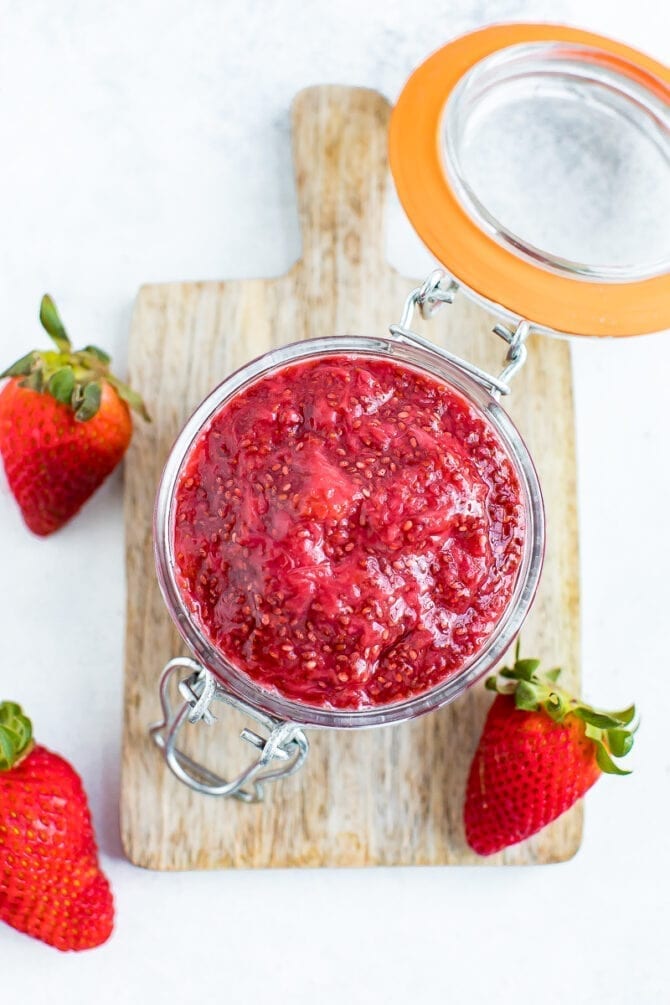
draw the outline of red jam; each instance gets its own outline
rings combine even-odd
[[[304,704],[350,710],[398,702],[431,689],[457,673],[484,645],[511,598],[521,560],[525,523],[519,483],[508,455],[492,426],[454,389],[407,366],[373,357],[340,354],[285,366],[235,395],[218,410],[192,445],[177,484],[174,546],[177,579],[186,603],[206,637],[226,658],[260,685]]]

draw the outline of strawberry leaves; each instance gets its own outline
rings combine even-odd
[[[13,702],[0,702],[0,772],[9,770],[24,756],[28,753],[32,745],[32,725],[29,719],[24,715],[20,706]]]
[[[56,345],[60,353],[68,353],[71,348],[71,343],[61,320],[55,304],[49,295],[45,294],[42,298],[39,317],[41,323]]]
[[[617,757],[624,757],[632,748],[634,739],[631,731],[618,728],[614,728],[607,731],[608,746],[612,754]]]
[[[104,365],[107,365],[111,363],[111,357],[105,352],[98,347],[90,345],[84,348],[81,352],[81,354],[88,354],[93,356]]]
[[[75,386],[75,378],[74,371],[71,365],[67,364],[55,371],[49,379],[47,386],[48,392],[55,398],[65,404],[70,404]]]
[[[20,386],[40,393],[46,392],[62,404],[72,408],[77,421],[86,422],[95,416],[100,409],[103,383],[109,384],[123,401],[146,420],[151,421],[145,405],[140,395],[113,375],[110,371],[111,358],[105,351],[94,345],[89,345],[80,350],[74,351],[53,299],[45,293],[40,304],[40,320],[56,347],[56,351],[34,351],[21,358],[1,373],[0,377],[21,377]]]
[[[25,376],[30,374],[39,356],[39,353],[33,351],[20,359],[0,373],[0,378],[18,376]]]
[[[101,385],[96,382],[90,382],[80,386],[82,392],[74,398],[72,403],[75,408],[75,418],[79,421],[87,421],[91,418],[99,411],[102,393]]]
[[[590,735],[587,730],[587,735],[596,742],[596,758],[598,765],[604,773],[610,774],[614,774],[622,776],[630,774],[631,772],[620,768],[612,758],[605,744],[598,738]]]
[[[567,715],[572,715],[584,722],[584,734],[596,745],[596,760],[602,772],[610,774],[626,775],[631,773],[618,766],[612,758],[621,758],[627,755],[632,747],[637,726],[634,722],[636,711],[634,704],[620,711],[609,712],[594,708],[573,697],[556,685],[562,669],[558,668],[539,674],[540,661],[536,659],[519,659],[519,645],[517,641],[514,666],[503,667],[496,676],[489,677],[485,684],[486,688],[500,694],[513,696],[516,709],[533,712],[544,711],[555,723],[562,723]]]

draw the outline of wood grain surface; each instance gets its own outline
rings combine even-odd
[[[352,333],[377,335],[398,319],[405,296],[417,282],[397,274],[384,259],[384,211],[388,181],[386,138],[389,104],[376,92],[343,87],[316,87],[300,93],[293,104],[293,146],[303,246],[302,259],[282,278],[143,286],[137,298],[130,345],[130,378],[145,396],[154,419],[151,425],[138,424],[125,467],[125,510],[127,545],[127,629],[121,822],[124,847],[131,862],[154,869],[291,866],[556,862],[572,857],[581,842],[581,805],[531,840],[487,860],[478,859],[464,844],[461,815],[466,774],[491,696],[479,685],[452,705],[406,725],[352,733],[311,731],[311,754],[301,774],[266,788],[266,802],[254,806],[192,794],[171,775],[148,737],[147,725],[159,717],[158,677],[166,660],[184,651],[160,597],[153,566],[151,532],[153,502],[163,463],[182,424],[201,399],[232,370],[275,345],[307,337]],[[523,652],[565,666],[567,683],[579,687],[579,600],[573,411],[569,347],[564,341],[533,337],[529,345],[529,362],[515,381],[510,409],[534,455],[544,488],[548,528],[546,564],[538,597],[523,633]],[[492,317],[460,296],[422,329],[425,335],[497,373],[502,357],[500,340],[491,333]],[[226,775],[240,767],[250,748],[239,740],[239,720],[224,710],[215,726],[190,726],[186,749]]]

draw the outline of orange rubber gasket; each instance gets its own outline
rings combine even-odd
[[[634,282],[606,283],[557,275],[518,257],[481,229],[459,202],[444,173],[439,148],[440,120],[448,97],[463,75],[480,60],[506,47],[534,41],[572,42],[600,49],[623,72],[667,101],[670,70],[642,53],[611,39],[570,27],[539,24],[507,24],[488,27],[458,38],[435,53],[414,72],[405,86],[392,113],[389,138],[390,166],[399,197],[416,233],[454,278],[477,295],[537,324],[565,334],[607,336],[619,336],[648,333],[670,328],[670,273]]]

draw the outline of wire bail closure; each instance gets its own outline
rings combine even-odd
[[[392,335],[406,342],[413,343],[438,354],[465,371],[497,398],[511,393],[509,382],[526,361],[527,349],[525,342],[531,330],[530,323],[522,318],[513,329],[501,324],[494,325],[493,332],[504,340],[508,346],[503,368],[500,374],[496,377],[414,332],[410,327],[417,308],[423,320],[428,320],[446,304],[452,304],[459,289],[457,282],[449,277],[445,270],[435,269],[421,286],[411,291],[405,302],[400,323],[391,325],[389,329]]]
[[[308,755],[309,744],[304,732],[297,724],[277,719],[254,708],[226,691],[210,671],[189,657],[178,657],[167,662],[161,677],[160,692],[163,720],[150,727],[150,734],[161,751],[168,766],[176,777],[194,791],[207,795],[236,798],[247,803],[258,803],[264,799],[263,784],[289,776],[300,770]],[[264,737],[254,730],[246,728],[240,734],[241,738],[259,750],[260,754],[247,769],[230,781],[222,778],[194,760],[177,747],[177,736],[186,722],[194,724],[201,720],[207,725],[212,725],[216,719],[210,707],[216,700],[247,715],[264,728],[268,735]],[[177,689],[183,700],[179,708],[173,708],[169,692],[174,679],[178,680]],[[190,672],[180,679],[179,674],[185,670]]]

